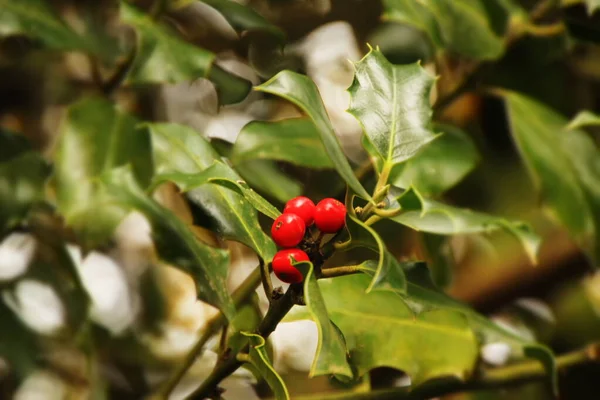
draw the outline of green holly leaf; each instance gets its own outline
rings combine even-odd
[[[149,136],[144,132],[136,130],[137,119],[121,111],[112,103],[100,98],[87,98],[70,106],[60,128],[60,134],[55,155],[55,171],[54,175],[58,208],[68,224],[84,236],[85,240],[91,244],[102,242],[111,236],[116,226],[128,211],[113,203],[98,180],[100,175],[116,167],[131,164],[136,178],[142,187],[146,187],[151,179],[153,167]]]
[[[81,36],[77,33],[59,17],[49,4],[52,3],[42,0],[0,0],[0,36],[19,34],[26,35],[43,43],[50,48],[65,51],[80,51],[108,57],[107,50],[97,45],[94,38]]]
[[[281,212],[247,185],[244,181],[230,179],[236,173],[228,166],[220,162],[215,161],[212,165],[201,172],[194,174],[171,173],[160,175],[156,183],[161,183],[165,181],[175,182],[182,192],[187,192],[209,183],[216,184],[231,190],[242,196],[257,210],[273,220],[280,216]]]
[[[462,55],[479,59],[498,59],[504,52],[505,42],[503,36],[506,32],[510,15],[524,16],[524,11],[513,3],[509,1],[485,0],[458,0],[454,1],[436,0],[413,1],[409,0],[384,0],[384,19],[395,22],[411,25],[427,34],[434,45]]]
[[[229,263],[228,251],[212,247],[196,239],[192,232],[176,215],[147,196],[137,183],[130,166],[113,169],[104,173],[100,180],[114,201],[124,208],[137,210],[146,216],[152,226],[152,234],[159,256],[163,259],[191,275],[196,283],[198,298],[220,309],[229,320],[235,316],[235,308],[226,288],[227,271]]]
[[[374,368],[385,366],[399,369],[410,375],[413,386],[434,378],[453,376],[462,380],[470,376],[475,366],[478,354],[478,345],[476,337],[463,314],[453,310],[423,310],[416,314],[402,297],[390,291],[374,291],[364,294],[372,279],[364,273],[320,280],[318,284],[331,319],[336,326],[343,332],[350,355],[349,361],[359,377]],[[293,309],[290,319],[302,319],[307,317]]]
[[[250,160],[234,166],[236,170],[249,185],[264,194],[282,203],[286,203],[290,199],[301,195],[303,191],[303,185],[297,180],[282,172],[279,167],[274,161],[264,160]]]
[[[283,380],[272,366],[265,348],[265,342],[264,338],[256,334],[245,332],[241,332],[241,334],[247,337],[250,343],[250,348],[248,356],[251,363],[267,383],[273,392],[276,400],[289,400],[290,398],[287,389]]]
[[[213,219],[218,233],[229,239],[241,242],[252,248],[267,262],[271,260],[276,250],[274,243],[262,230],[258,222],[258,216],[253,206],[243,197],[250,192],[247,188],[239,188],[235,185],[226,188],[220,185],[202,185],[188,192],[187,197],[195,204],[206,211]],[[167,123],[144,124],[144,129],[148,131],[152,139],[157,180],[163,177],[172,178],[175,184],[188,184],[183,180],[192,179],[193,175],[201,173],[218,161],[220,157],[205,139],[201,137],[199,133],[188,127],[180,125]],[[231,169],[221,164],[219,178],[238,183],[242,179]],[[275,210],[262,198],[261,205],[264,211],[273,215]],[[255,193],[254,199],[260,196]],[[245,194],[240,196],[239,191]]]
[[[0,330],[0,354],[8,363],[20,379],[24,379],[38,368],[39,355],[42,350],[40,345],[36,336],[6,305],[4,301],[0,301],[0,317],[3,322],[3,329]]]
[[[436,136],[429,128],[432,112],[429,101],[429,96],[434,80],[418,63],[406,65],[394,65],[388,62],[384,55],[377,49],[372,49],[363,59],[355,64],[355,78],[349,89],[351,100],[348,112],[355,116],[361,124],[366,135],[372,146],[367,148],[377,150],[372,156],[383,159],[382,170],[388,172],[395,165],[410,159],[424,146],[433,140]]]
[[[238,165],[246,161],[258,159],[283,161],[302,166],[313,168],[332,168],[333,165],[323,146],[319,133],[311,120],[304,118],[295,118],[272,122],[254,121],[244,126],[237,138],[230,156],[231,161],[234,165]]]
[[[134,27],[137,33],[137,53],[126,80],[126,84],[150,84],[173,83],[194,80],[200,78],[208,78],[216,85],[220,103],[227,104],[239,102],[247,95],[251,87],[250,82],[213,65],[216,56],[211,52],[186,42],[165,26],[154,20],[147,14],[140,11],[126,2],[121,0],[120,17],[122,21]]]
[[[274,25],[250,7],[230,0],[200,0],[205,3],[217,10],[241,36],[253,32],[263,32],[272,35],[282,42],[286,39],[286,34],[278,27]]]
[[[528,97],[515,93],[506,93],[506,100],[512,133],[518,148],[536,188],[540,193],[543,202],[552,214],[568,231],[573,239],[587,255],[595,265],[600,256],[600,244],[597,239],[600,225],[600,154],[594,141],[582,131],[564,129],[568,124],[567,119],[546,106]]]
[[[409,307],[417,314],[427,310],[442,310],[460,313],[467,319],[469,325],[478,338],[481,346],[492,343],[503,343],[510,346],[513,359],[525,357],[534,358],[539,360],[544,364],[554,387],[557,377],[556,369],[553,352],[545,346],[535,342],[531,338],[521,336],[515,331],[508,330],[478,313],[467,305],[447,295],[436,286],[431,277],[430,272],[425,263],[421,262],[410,262],[401,264],[408,282],[399,286],[394,280],[388,280],[388,288],[401,296]],[[372,264],[364,263],[360,268],[366,273],[373,276],[376,270]]]
[[[307,317],[315,321],[318,331],[318,345],[312,366],[309,373],[310,377],[322,375],[333,374],[346,379],[352,378],[353,374],[347,360],[348,354],[343,336],[338,327],[331,321],[327,310],[327,306],[322,295],[315,276],[312,263],[308,262],[300,262],[293,265],[300,270],[304,277],[304,298],[306,305],[304,311]]]
[[[436,131],[444,132],[438,138],[427,145],[412,158],[396,166],[390,174],[390,183],[397,187],[406,188],[412,186],[425,196],[437,196],[454,186],[473,170],[479,160],[479,155],[475,146],[470,137],[458,128],[446,125],[436,125]]]
[[[419,231],[441,235],[488,233],[496,230],[503,229],[517,238],[523,247],[531,262],[535,264],[537,260],[537,254],[541,240],[531,229],[527,224],[519,221],[513,221],[503,218],[448,205],[435,201],[424,199],[416,189],[411,188],[401,193],[392,188],[388,198],[391,203],[390,208],[394,209],[400,207],[403,211],[391,220]]]
[[[585,110],[578,113],[567,125],[567,129],[572,130],[576,130],[581,128],[600,125],[600,115],[598,115],[586,110]]]
[[[291,102],[303,110],[315,125],[320,135],[324,148],[336,170],[344,180],[352,189],[355,193],[363,198],[367,199],[371,198],[360,182],[356,177],[342,149],[328,116],[316,85],[307,76],[286,70],[279,73],[270,80],[259,86],[254,89],[279,96]]]
[[[350,245],[348,249],[359,247],[363,247],[371,249],[378,255],[378,259],[375,264],[375,271],[372,282],[367,289],[367,293],[373,290],[389,289],[388,282],[393,280],[396,284],[394,289],[401,290],[402,286],[407,284],[402,268],[400,268],[397,260],[386,248],[382,239],[376,231],[357,218],[351,210],[346,219],[346,227],[350,236]]]

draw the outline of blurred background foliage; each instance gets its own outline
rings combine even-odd
[[[529,1],[296,0],[200,1],[0,0],[0,250],[0,398],[140,398],[149,393],[188,352],[205,324],[224,300],[225,286],[230,293],[259,262],[273,254],[273,243],[256,233],[270,222],[260,214],[255,227],[224,226],[206,210],[207,199],[231,200],[228,189],[206,188],[186,197],[171,183],[161,185],[149,201],[142,192],[153,177],[176,172],[197,173],[222,156],[229,158],[232,181],[241,178],[280,210],[287,199],[302,194],[317,199],[329,196],[342,198],[345,187],[320,143],[315,127],[299,110],[279,97],[250,89],[285,69],[308,75],[317,85],[344,152],[368,189],[377,180],[361,142],[362,129],[347,110],[355,62],[376,45],[393,64],[419,62],[438,79],[432,94],[436,132],[445,132],[443,146],[426,150],[394,171],[393,181],[402,188],[414,183],[421,193],[454,205],[529,222],[543,240],[535,268],[516,240],[506,233],[443,236],[421,233],[384,220],[376,226],[391,253],[399,259],[427,259],[436,283],[454,297],[514,329],[524,330],[559,354],[600,340],[600,276],[595,270],[596,238],[577,231],[577,223],[600,226],[576,201],[572,184],[583,175],[559,174],[556,182],[532,179],[526,155],[518,147],[518,99],[498,97],[498,88],[528,95],[566,117],[555,122],[553,113],[541,130],[565,124],[583,110],[600,113],[600,3],[596,0]],[[301,321],[282,323],[266,347],[293,397],[324,392],[407,385],[406,376],[395,370],[379,367],[350,389],[325,377],[306,378],[317,341],[315,324]],[[600,397],[599,365],[577,367],[560,376],[562,398],[593,399]],[[223,267],[208,279],[222,283],[220,290],[203,287],[197,302],[194,281],[172,265],[193,272],[197,245],[215,247],[207,261]],[[552,398],[546,383],[536,383],[517,388],[450,395],[455,399]],[[240,371],[224,382],[228,400],[272,396],[265,382],[256,383],[248,371]],[[213,146],[182,139],[183,153],[172,154],[167,142],[186,136],[155,124],[140,131],[133,129],[141,121],[179,123],[201,133]],[[208,350],[195,364],[172,398],[183,398],[209,373],[218,355]],[[252,330],[267,304],[264,296],[254,299],[232,325],[232,331]],[[123,193],[118,183],[129,177],[104,174],[132,160],[132,175],[144,185]],[[596,147],[600,137],[599,118],[590,113],[578,122]],[[563,203],[540,202],[539,189],[561,192]],[[120,191],[121,204],[108,201],[110,185],[98,185],[100,175]],[[590,179],[599,185],[600,157],[592,151]],[[256,210],[244,204],[239,213],[256,220]],[[555,142],[553,151],[580,149]],[[306,140],[285,141],[296,132]],[[134,205],[145,214],[133,213],[124,204]],[[213,211],[227,213],[216,202]],[[586,157],[584,150],[570,157]],[[100,97],[111,98],[118,108]]]

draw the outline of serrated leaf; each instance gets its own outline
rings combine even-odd
[[[273,242],[262,230],[258,222],[256,210],[240,195],[234,191],[219,185],[204,185],[186,193],[187,197],[195,204],[204,209],[215,221],[218,233],[229,239],[241,242],[254,249],[264,261],[269,262],[275,253],[276,248]],[[219,161],[220,157],[205,139],[200,136],[198,132],[186,126],[164,123],[145,124],[143,128],[148,130],[152,139],[157,179],[161,180],[161,176],[192,176],[201,172],[213,165],[214,161]],[[231,168],[221,168],[222,178],[236,182],[241,179]]]
[[[174,173],[164,174],[159,176],[160,181],[170,181],[176,183],[182,192],[187,192],[206,184],[216,184],[231,190],[242,196],[257,210],[273,220],[280,216],[281,212],[247,185],[244,181],[240,180],[233,181],[230,177],[235,174],[228,166],[220,162],[215,161],[211,166],[196,174],[190,174]]]
[[[374,291],[364,294],[372,279],[364,273],[327,279],[319,280],[319,287],[325,301],[330,318],[340,329],[345,337],[350,356],[349,361],[360,377],[373,368],[384,366],[400,369],[410,375],[413,386],[430,379],[452,376],[461,379],[467,379],[474,369],[478,353],[478,344],[475,336],[469,327],[467,319],[459,312],[452,310],[424,310],[416,315],[404,300],[395,293],[388,291]],[[298,318],[306,317],[299,313]]]
[[[384,18],[391,21],[407,24],[414,26],[428,35],[435,46],[447,49],[462,55],[480,59],[497,59],[503,54],[505,44],[503,36],[506,30],[510,14],[522,14],[522,10],[511,2],[491,0],[458,0],[454,1],[436,0],[415,1],[411,0],[384,0]]]
[[[332,168],[333,164],[326,153],[318,132],[313,122],[305,118],[294,118],[274,122],[254,121],[244,126],[237,138],[230,156],[231,162],[237,165],[246,161],[258,159],[285,161],[296,165],[314,168]]]
[[[349,249],[357,247],[365,247],[374,251],[378,256],[378,261],[373,263],[376,267],[372,282],[367,289],[367,292],[374,290],[385,290],[389,289],[389,281],[397,282],[396,289],[401,290],[402,285],[406,285],[406,281],[403,271],[395,257],[387,250],[383,241],[377,232],[359,220],[351,211],[346,218],[346,227],[350,235],[350,244]]]
[[[377,153],[371,155],[383,159],[383,169],[391,169],[394,165],[410,159],[424,146],[437,136],[429,129],[432,112],[428,97],[434,80],[418,63],[405,65],[392,65],[378,49],[372,49],[365,57],[354,65],[356,70],[353,84],[348,88],[351,98],[348,112],[355,116],[361,124],[366,135]]]
[[[250,344],[249,356],[252,364],[268,384],[271,389],[272,390],[276,400],[289,400],[289,394],[283,380],[275,370],[271,364],[265,348],[265,341],[262,336],[246,332],[241,332],[244,336],[248,337]]]
[[[142,12],[121,0],[120,17],[122,21],[134,27],[137,33],[137,53],[126,80],[126,84],[151,84],[174,83],[202,78],[208,78],[215,84],[221,104],[229,104],[238,102],[245,98],[251,87],[250,82],[236,75],[230,73],[214,65],[215,55],[211,52],[186,42],[165,26],[154,20],[147,14]]]
[[[600,126],[600,115],[598,115],[586,110],[585,110],[578,113],[567,125],[567,129],[572,130],[576,130],[584,127],[595,126]]]
[[[434,284],[429,270],[424,262],[409,262],[402,265],[408,281],[405,287],[397,286],[396,282],[388,280],[388,287],[402,297],[413,311],[417,314],[428,310],[444,310],[462,313],[468,321],[470,327],[476,333],[481,345],[492,343],[501,342],[510,346],[515,356],[535,358],[542,361],[554,383],[557,376],[553,353],[548,348],[525,337],[519,336],[516,332],[507,330],[474,310],[467,305],[447,295]],[[372,265],[365,263],[360,266],[364,272],[372,276],[376,272]]]
[[[205,3],[217,10],[242,37],[246,33],[255,31],[268,33],[274,36],[280,41],[284,41],[286,37],[285,33],[279,28],[271,23],[249,6],[245,5],[229,0],[200,0]]]
[[[99,176],[110,169],[132,163],[134,174],[143,187],[149,184],[153,170],[150,143],[147,133],[135,130],[137,119],[117,109],[115,105],[101,98],[87,98],[70,106],[60,128],[60,135],[55,156],[55,179],[58,208],[68,223],[78,232],[82,233],[87,241],[91,243],[102,242],[110,236],[118,223],[125,215],[126,211],[117,205],[113,204],[98,181]]]
[[[536,188],[540,192],[542,200],[556,218],[568,231],[573,239],[594,263],[600,258],[600,244],[598,240],[598,233],[600,225],[600,155],[597,145],[584,132],[576,130],[566,131],[565,127],[568,123],[567,119],[546,106],[528,97],[512,92],[506,94],[506,98],[512,133],[518,148]]]
[[[418,231],[442,235],[488,233],[496,230],[503,229],[514,236],[519,240],[531,262],[535,264],[537,260],[537,254],[541,240],[525,223],[518,221],[513,221],[503,218],[448,205],[435,201],[424,199],[416,189],[410,188],[400,194],[394,189],[390,190],[391,209],[401,207],[404,211],[390,219]]]
[[[341,377],[352,378],[353,374],[347,360],[348,354],[344,338],[338,327],[331,322],[325,303],[315,276],[312,263],[308,262],[294,263],[293,265],[299,269],[304,277],[304,297],[306,304],[306,310],[311,319],[315,321],[318,331],[318,344],[313,363],[309,372],[310,377],[329,374],[333,374]]]
[[[5,35],[22,34],[41,41],[48,47],[59,50],[76,50],[99,54],[103,53],[102,49],[97,48],[93,46],[93,41],[79,35],[57,16],[56,12],[49,6],[50,2],[39,0],[0,0],[0,35]]]
[[[436,131],[443,132],[440,136],[426,146],[411,159],[398,165],[391,173],[390,182],[397,187],[406,188],[412,186],[425,196],[437,196],[454,186],[464,178],[468,173],[472,171],[479,160],[479,155],[475,146],[469,136],[459,129],[448,125],[436,125]]]
[[[111,197],[124,208],[135,209],[145,215],[152,226],[152,233],[158,253],[161,258],[193,276],[197,289],[198,297],[220,309],[228,319],[233,318],[235,310],[231,299],[226,288],[227,269],[229,264],[228,251],[212,247],[196,239],[191,230],[175,215],[152,199],[146,196],[141,187],[137,184],[130,168],[128,166],[113,169],[104,173],[101,179]]]
[[[344,153],[328,116],[316,85],[307,76],[286,70],[279,73],[271,79],[254,89],[279,96],[291,102],[303,110],[315,125],[319,133],[326,152],[335,168],[340,175],[356,194],[365,199],[372,199],[355,175]]]

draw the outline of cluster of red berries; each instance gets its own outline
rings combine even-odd
[[[296,247],[303,241],[307,228],[314,223],[319,230],[324,233],[336,233],[345,226],[346,209],[344,204],[333,198],[327,198],[320,201],[316,206],[308,197],[299,196],[287,202],[283,212],[274,222],[271,229],[272,238],[278,246],[286,248],[285,250],[280,250],[274,257],[272,264],[275,275],[282,281],[288,283],[298,283],[302,281],[303,277],[300,271],[292,265],[293,259],[297,262],[309,261],[309,257],[306,252]]]

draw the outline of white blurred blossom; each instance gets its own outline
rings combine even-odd
[[[36,240],[32,235],[25,233],[12,233],[0,243],[0,281],[11,280],[23,274],[28,268],[30,263],[34,256],[37,245]]]
[[[90,317],[95,322],[109,330],[114,335],[119,335],[131,326],[136,316],[131,295],[124,272],[112,259],[105,255],[94,251],[90,253],[81,262],[81,250],[74,246],[69,245],[68,249],[74,261],[83,284],[91,299]]]
[[[545,303],[537,299],[533,298],[521,298],[514,302],[515,304],[524,309],[528,311],[536,317],[548,323],[555,323],[556,321],[555,317],[550,307]]]
[[[152,235],[151,237],[152,230],[151,226],[147,218],[142,214],[136,211],[134,211],[127,215],[118,226],[115,232],[115,238],[119,243],[119,245],[128,248],[150,248],[153,246]]]
[[[38,370],[28,376],[25,380],[19,387],[14,396],[14,400],[64,400],[67,396],[68,389],[65,383],[55,375],[48,371],[42,370]]]
[[[283,322],[278,324],[276,329],[271,336],[273,345],[275,351],[274,366],[278,372],[285,372],[291,369],[299,371],[309,371],[313,361],[317,347],[318,341],[318,331],[315,323],[310,320],[301,320],[292,322]]]
[[[39,333],[50,335],[57,333],[65,324],[66,320],[65,310],[62,302],[52,287],[47,284],[34,280],[25,279],[18,282],[12,292],[5,291],[2,295],[4,301],[27,326]]]
[[[495,366],[500,366],[505,365],[508,361],[510,357],[511,353],[511,349],[509,345],[505,343],[499,342],[485,344],[481,349],[481,356],[484,361],[489,364]]]

